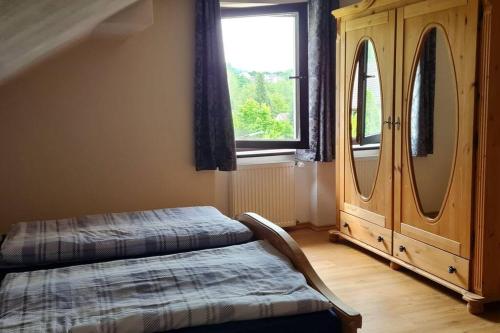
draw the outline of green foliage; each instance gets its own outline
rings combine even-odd
[[[285,72],[270,73],[264,72],[245,72],[228,65],[228,77],[233,116],[233,121],[235,130],[236,138],[242,140],[277,139],[275,140],[291,139],[295,139],[294,110],[294,82],[288,78],[293,74],[289,71]]]
[[[381,114],[380,101],[378,101],[374,94],[371,90],[367,89],[366,94],[366,104],[365,127],[365,136],[368,136],[380,134],[381,130]]]
[[[235,124],[236,137],[242,139],[257,139],[261,138],[272,139],[288,139],[293,138],[293,129],[292,124],[288,121],[282,121],[274,119],[272,115],[270,106],[264,103],[260,103],[250,97],[234,115],[234,126]]]
[[[277,117],[280,114],[290,114],[290,106],[283,95],[278,93],[272,93],[270,96],[270,104],[273,117]]]
[[[382,113],[381,109],[380,102],[375,96],[372,90],[367,89],[365,98],[366,98],[365,106],[364,123],[365,128],[364,133],[360,133],[360,135],[364,135],[364,137],[381,134],[381,121]],[[358,114],[357,110],[351,110],[351,138],[353,142],[360,144],[357,137],[358,125]]]
[[[270,100],[268,96],[265,84],[266,84],[265,81],[264,74],[260,72],[257,72],[255,76],[255,84],[256,86],[255,99],[258,103],[270,105]]]
[[[351,113],[351,125],[350,123],[351,129],[351,140],[354,142],[358,143],[357,140],[357,120],[358,122],[357,110],[352,110]]]

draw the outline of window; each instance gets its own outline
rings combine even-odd
[[[361,147],[369,145],[378,147],[381,139],[381,123],[382,119],[381,90],[376,56],[373,46],[371,42],[364,42],[361,47],[358,58],[355,72],[352,97],[351,130],[351,135],[352,143]]]
[[[222,27],[231,103],[237,148],[269,149],[308,148],[308,92],[307,69],[307,4],[291,4],[287,5],[275,5],[245,8],[223,8]]]

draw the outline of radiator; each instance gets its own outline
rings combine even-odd
[[[288,163],[281,163],[262,165],[249,165],[239,166],[239,170],[231,173],[230,190],[230,210],[232,215],[236,216],[241,213],[246,212],[254,212],[276,224],[283,227],[292,226],[296,225],[295,204],[295,166],[293,162]]]
[[[376,175],[376,170],[378,166],[378,157],[363,157],[361,158],[357,158],[355,164],[357,181],[360,188],[361,193],[367,194],[371,192]]]

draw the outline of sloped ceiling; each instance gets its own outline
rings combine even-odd
[[[0,83],[30,65],[53,52],[91,32],[98,24],[139,0],[0,0]]]

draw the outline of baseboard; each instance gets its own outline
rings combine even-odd
[[[297,225],[289,227],[286,227],[282,228],[288,231],[293,231],[305,229],[308,229],[319,232],[331,230],[334,226],[335,225],[323,226],[316,226],[311,223],[307,222],[308,223],[298,223]]]

